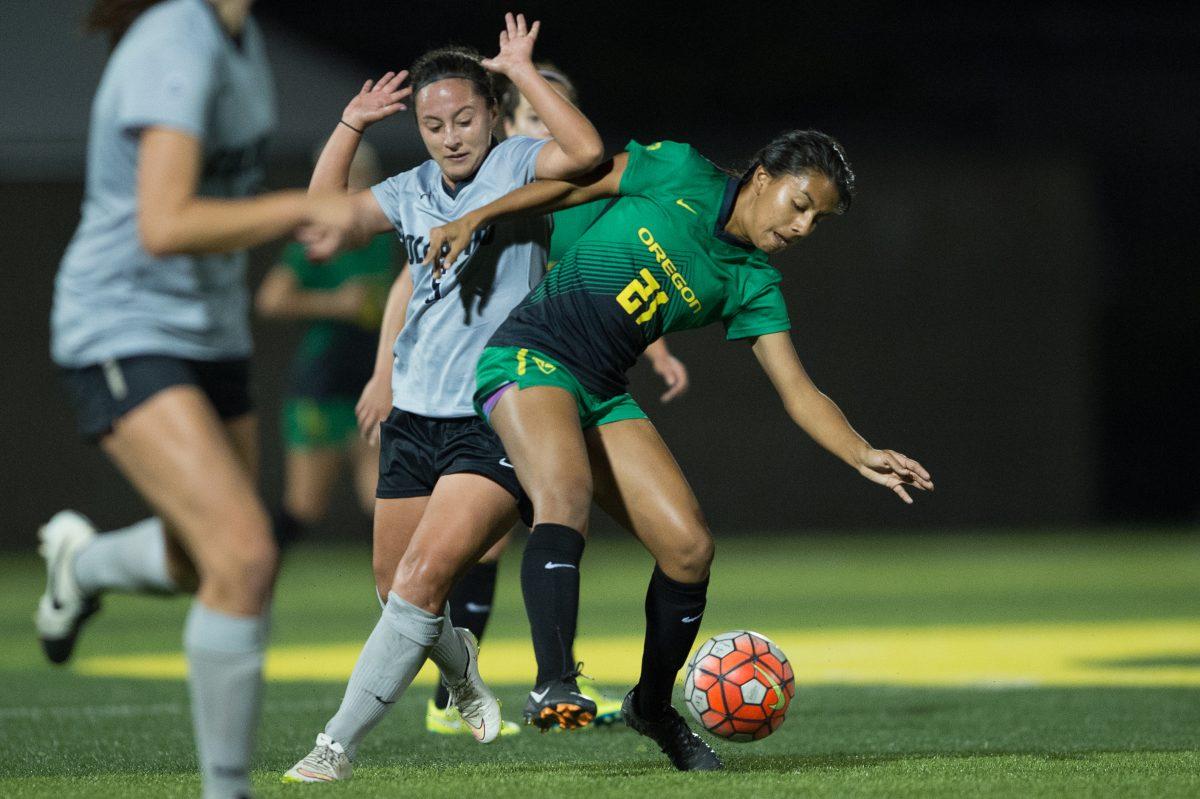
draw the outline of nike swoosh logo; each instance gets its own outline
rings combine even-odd
[[[698,212],[694,210],[691,206],[684,202],[684,200],[680,198],[681,199],[677,199],[677,205],[681,206],[695,215],[698,215]]]
[[[561,563],[547,562],[544,568],[547,570],[551,570],[561,568],[567,568],[574,569],[578,568],[575,565],[566,563]]]
[[[684,617],[680,620],[684,623],[689,623],[694,622],[702,618],[702,613],[692,617]]]
[[[509,468],[515,468],[513,464],[505,457],[499,460],[499,465]]]
[[[539,693],[534,691],[530,691],[530,697],[536,702],[542,702],[548,693],[549,689],[548,687]]]
[[[380,696],[372,694],[373,697],[377,699],[377,701],[386,706],[394,704],[396,700],[389,701],[383,700]]]
[[[782,709],[787,702],[784,696],[780,685],[773,675],[762,668],[759,664],[755,663],[754,668],[769,684],[771,688],[775,693],[776,700],[770,708],[773,712]]]
[[[467,602],[464,607],[468,612],[475,613],[484,613],[490,611],[492,605],[479,604]]]

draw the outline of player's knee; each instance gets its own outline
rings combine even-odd
[[[711,535],[704,525],[693,525],[679,530],[671,539],[670,543],[658,557],[659,566],[672,578],[684,582],[699,582],[707,578],[715,552],[715,545]]]
[[[575,477],[557,480],[530,493],[536,521],[562,524],[581,531],[585,528],[592,497],[592,484],[590,475],[584,474]]]
[[[243,518],[227,521],[228,544],[202,564],[202,586],[206,592],[236,606],[252,609],[260,609],[269,597],[278,566],[278,550],[270,530],[270,524],[265,513],[247,513]]]
[[[410,549],[402,559],[395,573],[391,589],[411,603],[435,612],[440,609],[453,584],[457,564],[454,558],[436,550],[418,550]]]

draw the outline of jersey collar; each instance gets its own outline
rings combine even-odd
[[[749,252],[756,250],[754,245],[729,233],[724,229],[731,216],[738,193],[742,185],[748,180],[748,176],[742,179],[731,177],[727,179],[723,198],[714,228],[714,236],[720,240]]]

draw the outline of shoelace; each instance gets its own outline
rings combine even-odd
[[[338,754],[330,745],[323,745],[315,748],[313,753],[310,753],[310,759],[314,760],[316,765],[322,766],[327,771],[336,773],[338,769]]]
[[[582,677],[582,678],[590,681],[592,678],[582,672],[584,663],[581,661],[575,664],[574,668],[565,673],[562,678],[565,681],[572,681]]]

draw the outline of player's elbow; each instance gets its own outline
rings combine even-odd
[[[160,212],[151,210],[142,210],[138,216],[138,229],[139,241],[143,249],[150,255],[157,258],[166,257],[180,252],[169,216]]]

